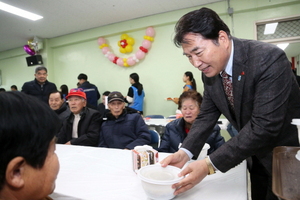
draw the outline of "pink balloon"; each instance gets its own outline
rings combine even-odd
[[[117,61],[117,65],[122,66],[124,65],[123,59],[121,58],[120,57]]]
[[[100,37],[99,39],[98,37],[98,44],[101,45],[107,42],[106,41],[105,39]]]
[[[108,57],[108,58],[112,63],[114,61],[115,55],[113,54],[109,54]]]
[[[35,55],[35,50],[30,48],[30,46],[28,45],[24,45],[23,48],[27,54],[31,55]]]
[[[109,47],[106,47],[102,48],[102,53],[105,54],[110,50]]]
[[[155,33],[155,29],[154,31],[153,27],[148,27],[146,30],[146,35],[152,37],[154,37]]]
[[[144,48],[149,49],[151,46],[151,42],[148,40],[143,40],[142,45]]]
[[[135,53],[137,59],[141,60],[142,59],[145,57],[145,53],[143,51],[139,50]]]
[[[127,64],[131,66],[135,65],[136,61],[132,59],[134,58],[133,57],[129,57],[127,60]]]

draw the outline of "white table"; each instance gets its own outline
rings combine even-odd
[[[114,149],[88,147],[68,145],[56,145],[56,152],[59,158],[60,164],[60,170],[56,182],[56,188],[54,192],[51,196],[54,200],[76,200],[80,199],[91,200],[97,200],[101,199],[110,200],[146,200],[147,196],[144,192],[139,179],[132,168],[132,156],[131,151]],[[194,199],[201,200],[247,200],[246,162],[244,162],[226,173],[217,172],[215,175],[208,176],[200,183],[190,190],[175,197],[176,200],[190,200]],[[161,159],[167,156],[168,154],[160,152],[159,157]]]

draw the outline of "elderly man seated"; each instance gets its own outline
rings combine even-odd
[[[86,107],[87,101],[86,95],[82,88],[76,88],[75,89],[71,89],[69,93],[66,98],[68,102],[71,113],[68,118],[64,121],[63,125],[59,133],[57,142],[63,144],[75,145],[92,146],[97,146],[99,139],[99,133],[101,125],[101,117],[100,113],[96,110]]]
[[[60,122],[57,116],[46,104],[35,97],[19,92],[5,92],[0,94],[0,183],[0,200],[41,200],[52,199],[46,196],[52,193],[55,187],[55,182],[59,169],[59,162],[55,150],[55,135],[60,127]]]
[[[130,113],[125,109],[125,105],[124,96],[119,92],[111,92],[108,97],[108,107],[110,111],[106,114],[103,119],[107,119],[103,123],[101,127],[99,147],[103,147],[124,149],[132,149],[136,146],[150,144],[151,137],[148,128],[140,114],[136,113]]]
[[[54,91],[52,91],[49,96],[49,100],[48,100],[50,108],[55,111],[55,112],[58,116],[62,123],[68,116],[69,116],[71,112],[68,106],[64,100],[63,94],[60,91],[56,90]]]

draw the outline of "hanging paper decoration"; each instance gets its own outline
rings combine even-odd
[[[130,37],[126,34],[122,34],[121,36],[121,40],[118,43],[119,48],[120,46],[119,51],[124,54],[127,53],[131,53],[133,51],[133,47],[134,43],[135,43],[134,38]]]
[[[99,38],[98,39],[99,48],[102,49],[102,53],[112,62],[120,66],[124,66],[127,67],[132,66],[139,62],[139,61],[145,57],[149,50],[151,46],[151,42],[153,42],[154,41],[155,31],[153,27],[148,27],[146,30],[146,34],[144,37],[144,39],[141,46],[140,45],[139,49],[134,55],[127,58],[122,58],[118,57],[113,53],[111,51],[108,44],[107,44],[105,39],[101,37]],[[126,37],[127,41],[127,47],[128,45],[128,40]]]

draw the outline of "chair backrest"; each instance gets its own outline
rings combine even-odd
[[[149,132],[151,136],[151,140],[150,145],[154,148],[158,148],[160,144],[160,136],[158,132],[154,130],[149,130]]]
[[[147,118],[151,118],[162,119],[166,118],[162,115],[148,115],[144,117]]]
[[[176,119],[176,115],[171,115],[166,118],[168,119]]]

